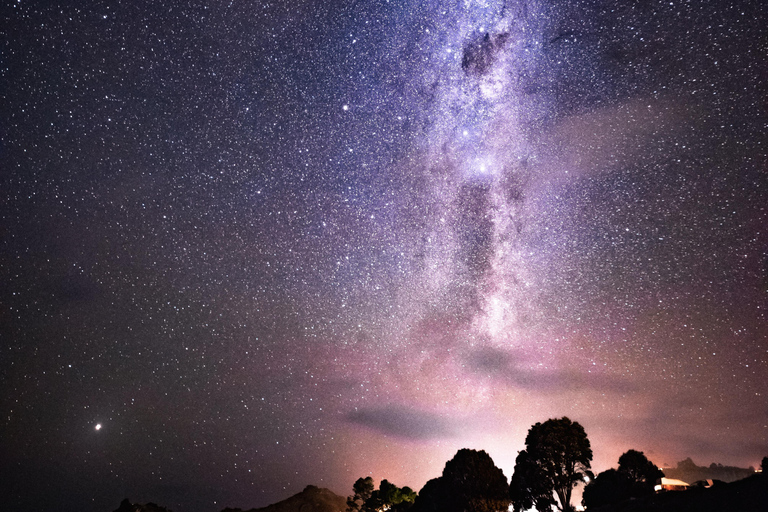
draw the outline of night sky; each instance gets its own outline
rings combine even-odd
[[[617,464],[619,454],[634,447],[662,466],[690,457],[698,464],[758,466],[768,447],[768,8],[763,0],[537,0],[209,2],[68,2],[13,0],[0,10],[0,484],[3,504],[16,510],[109,511],[125,497],[190,512],[268,505],[314,484],[347,495],[355,479],[366,475],[419,489],[461,448],[486,449],[509,478],[531,424],[566,415],[586,428],[599,472]]]

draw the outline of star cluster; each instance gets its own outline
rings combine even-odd
[[[768,452],[765,382],[768,377],[768,227],[766,9],[762,2],[483,0],[432,2],[175,2],[19,2],[3,8],[0,240],[0,427],[3,494],[16,510],[111,510],[125,497],[195,512],[268,505],[314,484],[346,495],[357,477],[369,475],[418,489],[461,447],[486,449],[509,477],[529,426],[564,414],[585,426],[595,453],[595,469],[609,468],[629,447],[644,451],[657,465],[689,458],[754,467]]]

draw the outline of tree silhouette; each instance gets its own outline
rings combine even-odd
[[[374,490],[374,485],[371,477],[359,478],[353,485],[353,495],[347,498],[347,512],[359,512],[403,511],[411,507],[416,497],[416,493],[408,487],[401,488],[389,482],[385,479],[381,481],[378,490]]]
[[[438,512],[444,510],[448,505],[448,500],[446,494],[446,487],[443,478],[439,477],[428,480],[417,495],[412,512]]]
[[[365,478],[359,478],[353,485],[353,495],[347,498],[347,512],[356,512],[361,510],[361,508],[372,495],[374,488],[373,480],[370,476]]]
[[[379,489],[372,492],[371,497],[366,500],[362,508],[362,512],[375,512],[393,510],[406,510],[412,506],[416,496],[416,493],[408,487],[400,488],[384,479],[380,484]]]
[[[533,507],[540,511],[551,510],[552,505],[557,505],[552,494],[558,497],[560,511],[571,512],[573,508],[570,502],[573,487],[590,474],[592,452],[589,441],[583,427],[577,422],[572,422],[567,416],[559,419],[550,419],[543,423],[537,423],[531,427],[526,438],[526,450],[521,451],[517,458],[514,472],[510,486],[510,495],[516,512]]]
[[[412,511],[421,512],[505,512],[509,505],[507,480],[501,469],[495,466],[490,456],[484,451],[461,449],[445,466],[441,477],[428,481],[419,493]]]
[[[539,465],[525,449],[518,454],[510,486],[510,498],[513,503],[515,512],[531,509],[535,506],[537,510],[549,512],[556,503],[552,494],[553,490],[540,473]]]
[[[626,477],[620,474],[617,470],[612,468],[597,475],[584,489],[582,499],[582,504],[589,510],[606,505],[618,503],[628,498],[630,494],[629,483]]]
[[[664,476],[663,472],[644,456],[643,452],[630,449],[619,457],[619,469],[610,469],[601,473],[585,487],[582,500],[583,505],[588,509],[596,508],[604,505],[617,503],[632,498],[637,498],[647,495],[653,494],[656,481]]]
[[[653,493],[656,481],[665,475],[657,466],[647,459],[642,452],[631,449],[620,456],[618,461],[619,465],[618,472],[628,479],[630,487],[630,497],[637,497]]]

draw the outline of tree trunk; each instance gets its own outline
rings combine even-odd
[[[563,512],[571,512],[571,508],[570,505],[569,500],[566,499],[565,492],[563,489],[556,489],[556,493],[561,505],[560,508]]]

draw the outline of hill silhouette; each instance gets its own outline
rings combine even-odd
[[[326,488],[319,488],[309,484],[303,491],[284,500],[262,508],[253,508],[245,512],[345,512],[346,508],[346,498],[338,495]],[[242,509],[238,508],[226,508],[221,512],[244,512]]]
[[[666,477],[677,479],[690,483],[703,480],[720,480],[724,482],[732,482],[746,478],[755,473],[754,468],[742,468],[713,463],[709,466],[697,466],[690,457],[686,459],[678,462],[676,467],[672,468],[661,468]]]

